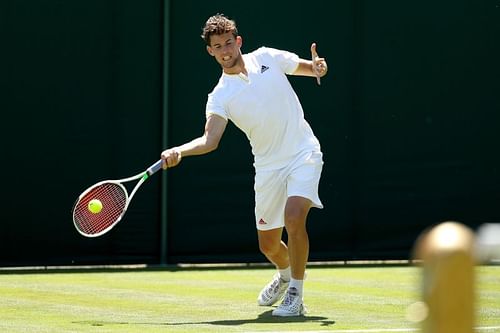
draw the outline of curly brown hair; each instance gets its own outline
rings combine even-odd
[[[210,37],[213,35],[220,35],[225,33],[230,32],[236,37],[238,36],[238,32],[235,21],[229,18],[223,14],[216,14],[216,15],[209,17],[204,26],[202,30],[201,38],[205,41],[206,44],[210,46]]]

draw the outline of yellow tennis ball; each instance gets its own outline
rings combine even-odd
[[[92,199],[88,204],[88,210],[93,213],[96,214],[102,211],[103,206],[100,200],[96,199]]]

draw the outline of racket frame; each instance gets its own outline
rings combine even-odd
[[[111,180],[107,180],[101,181],[89,187],[81,193],[74,205],[72,211],[72,215],[74,226],[80,234],[86,237],[91,237],[91,238],[100,236],[111,230],[124,216],[133,197],[142,184],[152,175],[161,169],[163,161],[160,159],[144,171],[130,177],[126,178]],[[111,225],[99,232],[92,234],[83,232],[75,220],[75,209],[86,194],[93,190],[95,188],[108,183],[118,185],[122,189],[125,196],[125,205],[121,213]],[[139,179],[139,180],[130,193],[130,195],[123,183],[130,182]]]

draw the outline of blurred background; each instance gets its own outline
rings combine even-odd
[[[259,254],[254,219],[253,160],[247,138],[230,123],[218,150],[208,155],[184,159],[181,165],[149,180],[136,195],[123,221],[107,235],[94,239],[83,238],[73,227],[71,209],[81,191],[100,180],[123,178],[138,173],[158,159],[163,148],[178,145],[202,134],[205,120],[204,109],[207,95],[218,81],[221,71],[199,36],[207,17],[222,12],[237,21],[245,53],[264,45],[292,51],[304,58],[310,58],[310,43],[317,42],[319,55],[328,59],[329,73],[319,88],[313,78],[289,78],[301,100],[305,114],[322,145],[325,163],[320,189],[324,210],[312,210],[308,222],[312,261],[337,260],[409,259],[415,240],[423,229],[446,220],[459,221],[474,228],[485,222],[500,222],[500,1],[496,0],[452,0],[408,2],[395,0],[273,1],[258,0],[243,2],[179,0],[73,0],[5,0],[0,3],[1,71],[2,212],[0,216],[0,262],[1,266],[146,263],[159,264],[222,262],[260,262],[266,259]]]

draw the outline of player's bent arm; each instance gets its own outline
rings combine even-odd
[[[217,149],[219,143],[225,130],[227,124],[227,120],[215,114],[210,114],[207,118],[205,125],[204,134],[200,137],[189,142],[177,148],[181,155],[182,156],[200,155],[205,154]]]
[[[180,163],[182,157],[188,156],[205,154],[217,149],[219,143],[225,130],[227,124],[227,120],[215,114],[209,115],[205,124],[205,129],[203,135],[191,141],[180,146],[168,149],[162,152],[161,157],[164,161],[164,168],[175,166]]]
[[[328,67],[324,58],[317,58],[315,64],[313,61],[304,59],[299,59],[299,63],[296,69],[292,74],[293,75],[302,76],[315,77],[317,76],[322,77],[326,75]]]

